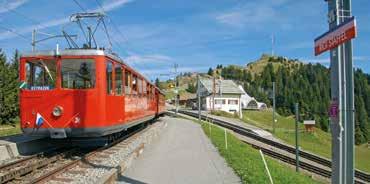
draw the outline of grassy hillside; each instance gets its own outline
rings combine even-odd
[[[260,75],[268,64],[271,63],[272,63],[274,70],[274,72],[276,72],[280,66],[287,66],[291,68],[293,68],[293,66],[298,66],[304,63],[302,63],[297,60],[289,60],[285,58],[281,57],[272,57],[268,55],[262,55],[261,58],[253,62],[248,63],[245,68],[246,70],[252,74],[252,76],[256,75]]]
[[[227,66],[222,69],[222,76],[226,79],[230,79],[242,84],[246,92],[251,96],[255,97],[257,101],[261,101],[270,106],[272,102],[271,95],[272,94],[273,82],[275,82],[276,100],[276,111],[285,116],[293,115],[295,102],[299,104],[299,110],[303,119],[315,119],[317,123],[315,126],[327,132],[329,125],[329,118],[327,112],[331,101],[330,88],[330,70],[326,67],[320,64],[304,64],[298,60],[281,57],[272,57],[264,54],[258,61],[250,63],[244,68],[240,66]],[[355,110],[355,143],[359,145],[370,141],[370,86],[369,75],[358,69],[354,71],[354,88]]]
[[[303,149],[319,155],[323,156],[327,158],[331,158],[331,134],[323,131],[321,129],[315,128],[315,131],[312,133],[305,132],[303,124],[299,124],[299,144]],[[274,135],[284,141],[291,145],[295,145],[295,121],[293,117],[283,117],[277,114],[277,121]],[[243,121],[247,123],[251,124],[272,132],[272,111],[245,111],[243,114]],[[367,145],[362,145],[358,146],[355,146],[355,162],[356,168],[366,171],[366,172],[370,172],[370,148],[367,147]]]

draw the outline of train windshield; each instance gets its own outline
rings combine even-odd
[[[95,63],[93,59],[63,59],[61,62],[62,87],[62,88],[77,89],[83,89],[94,88],[95,84]]]
[[[27,61],[26,64],[26,73],[27,89],[34,90],[50,90],[54,88],[55,88],[56,82],[56,73],[57,65],[55,60],[43,60],[39,60]]]

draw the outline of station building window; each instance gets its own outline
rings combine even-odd
[[[115,94],[117,95],[121,95],[123,94],[122,89],[123,85],[122,80],[122,69],[120,64],[115,64]]]
[[[32,61],[27,61],[26,64],[26,75],[27,89],[34,90],[50,90],[55,88],[56,84],[56,76],[57,62],[54,60],[36,60]]]
[[[107,94],[113,94],[113,66],[112,62],[108,61],[107,60],[106,67],[106,80],[107,90]]]
[[[215,104],[221,105],[222,104],[226,104],[226,100],[224,99],[215,99]]]
[[[237,105],[238,104],[238,100],[228,100],[228,104],[233,105]]]
[[[92,59],[62,59],[61,64],[62,88],[77,89],[83,89],[94,88],[95,84],[95,61]]]

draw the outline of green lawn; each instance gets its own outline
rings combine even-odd
[[[219,152],[225,159],[227,163],[235,172],[241,179],[243,183],[269,183],[269,179],[266,171],[259,151],[244,143],[229,133],[227,134],[228,144],[228,149],[225,147],[224,130],[213,125],[209,125],[208,123],[203,123],[202,127],[207,136],[211,139],[212,143],[216,146]],[[295,170],[287,166],[282,164],[275,160],[265,156],[266,161],[272,177],[275,184],[282,183],[286,184],[291,183],[311,183],[320,183],[307,176],[300,173],[295,172]],[[211,127],[211,132],[209,128],[209,127]]]
[[[238,114],[234,113],[234,114],[223,111],[217,110],[213,110],[215,111],[211,111],[212,116],[213,115],[226,117],[231,118],[238,118]]]
[[[323,156],[327,158],[331,158],[331,134],[323,131],[321,129],[317,129],[312,133],[308,133],[304,131],[304,126],[300,123],[299,130],[299,141],[300,145],[303,149],[319,155]],[[283,117],[277,114],[277,121],[274,135],[284,141],[292,145],[295,145],[295,120],[291,117]],[[243,116],[243,121],[247,123],[251,124],[272,132],[272,111],[244,111]],[[365,145],[360,146],[355,146],[355,164],[358,169],[370,172],[370,149]]]
[[[19,134],[21,133],[21,129],[20,128],[19,123],[16,123],[16,127],[15,127],[8,125],[1,125],[0,128],[0,137],[2,136],[6,136],[10,135]]]

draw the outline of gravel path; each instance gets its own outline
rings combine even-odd
[[[217,150],[212,144],[199,125],[189,120],[166,117],[164,119],[168,124],[167,128],[162,131],[161,136],[148,146],[144,152],[124,174],[124,176],[119,177],[118,182],[123,184],[130,183],[140,184],[144,183],[165,184],[176,184],[189,183],[193,184],[200,183],[218,184],[225,183],[229,184],[236,183],[240,183],[240,179],[235,174],[232,169],[228,167],[223,157],[220,156]]]

